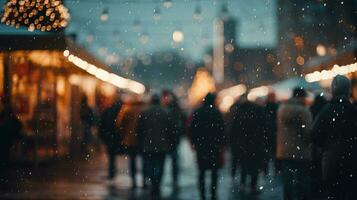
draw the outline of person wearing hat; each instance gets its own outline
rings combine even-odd
[[[322,177],[326,186],[326,199],[356,199],[357,195],[355,188],[357,181],[357,110],[352,104],[349,99],[351,95],[351,81],[344,76],[338,74],[332,81],[331,89],[333,98],[324,108],[317,117],[314,122],[312,130],[313,144],[322,149]]]
[[[293,90],[292,98],[278,108],[277,119],[278,123],[277,134],[277,146],[276,157],[281,164],[282,170],[284,199],[309,199],[309,171],[310,163],[312,158],[311,141],[310,129],[312,122],[312,116],[305,104],[305,100],[307,95],[306,91],[302,87],[298,87]]]

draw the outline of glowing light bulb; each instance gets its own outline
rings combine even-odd
[[[68,50],[64,50],[63,55],[66,57],[68,57],[70,53]]]
[[[163,4],[163,6],[167,9],[172,7],[173,5],[172,1],[170,0],[165,0]]]
[[[172,38],[174,42],[179,43],[183,41],[184,37],[184,35],[182,31],[177,31],[179,30],[175,31],[174,31],[172,35]]]
[[[195,9],[193,16],[193,19],[197,21],[202,21],[203,17],[202,16],[202,11],[200,6],[197,6]]]
[[[100,19],[103,23],[104,22],[108,21],[109,17],[109,13],[108,9],[104,9],[100,17]]]
[[[325,56],[327,52],[327,51],[324,45],[319,44],[318,46],[317,44],[316,51],[317,55],[321,56]]]
[[[161,17],[161,13],[159,8],[155,8],[153,12],[153,17],[155,21],[159,21]]]

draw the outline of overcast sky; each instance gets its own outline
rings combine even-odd
[[[70,9],[71,17],[71,21],[66,33],[73,33],[77,34],[79,43],[86,46],[90,51],[104,59],[108,55],[114,54],[123,57],[134,54],[143,53],[150,53],[160,50],[179,49],[198,60],[200,59],[203,53],[212,43],[212,24],[213,20],[218,14],[222,6],[222,2],[227,3],[230,14],[238,20],[237,35],[239,45],[243,47],[275,47],[277,38],[276,6],[276,0],[173,0],[172,8],[166,9],[161,0],[65,0],[66,6]],[[173,45],[172,38],[172,32],[178,29],[184,33],[184,39],[182,43],[178,45]],[[193,14],[196,7],[201,7],[203,20],[199,23],[193,19]],[[24,33],[11,27],[7,28],[2,25],[0,27],[1,33]],[[104,9],[108,9],[109,15],[108,21],[104,23],[100,21],[100,16]],[[156,22],[153,18],[154,8],[158,8],[160,15],[160,20]],[[134,21],[140,21],[140,31],[136,33],[133,29],[134,25]],[[142,44],[143,40],[148,39],[148,43]],[[5,0],[0,0],[1,4],[4,4]],[[93,34],[93,41],[90,40]],[[144,38],[139,36],[144,34]]]

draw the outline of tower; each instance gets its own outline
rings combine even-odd
[[[226,81],[231,81],[235,82],[237,77],[237,73],[234,69],[234,64],[237,59],[236,29],[237,24],[237,20],[231,16],[229,12],[226,4],[223,4],[218,16],[214,21],[213,28],[214,37],[213,60],[213,67],[212,71],[216,82],[220,84]]]

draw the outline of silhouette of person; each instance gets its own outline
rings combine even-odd
[[[115,157],[117,152],[121,145],[121,136],[118,130],[119,130],[116,126],[116,120],[119,112],[121,108],[122,104],[120,101],[118,101],[108,108],[104,110],[101,116],[99,124],[99,136],[102,140],[106,146],[109,163],[108,170],[108,179],[112,179],[115,177],[116,173],[116,163]]]
[[[11,107],[8,105],[1,104],[0,107],[0,161],[0,168],[9,166],[10,156],[10,150],[13,143],[16,139],[20,138],[22,125],[21,123],[14,113]]]
[[[254,103],[244,99],[235,104],[233,108],[232,107],[233,116],[231,134],[231,144],[233,149],[236,148],[235,152],[237,155],[233,156],[239,159],[239,164],[241,167],[241,187],[245,186],[247,180],[247,176],[250,175],[251,179],[250,188],[252,192],[257,192],[257,183],[259,170],[262,170],[264,167],[264,162],[265,150],[264,152],[265,137],[264,108]]]
[[[180,141],[181,137],[184,133],[185,125],[185,118],[184,114],[179,105],[177,98],[173,92],[166,90],[165,89],[162,93],[161,98],[161,104],[167,108],[170,112],[173,127],[170,129],[174,132],[171,134],[172,138],[171,139],[172,143],[170,146],[169,157],[171,158],[172,164],[172,175],[173,185],[174,191],[178,189],[179,164],[179,159],[178,148]]]
[[[198,180],[200,195],[201,199],[205,199],[205,171],[211,171],[211,199],[217,199],[217,189],[218,169],[222,166],[223,162],[222,148],[225,142],[224,139],[224,123],[223,118],[221,114],[215,105],[216,94],[208,93],[204,99],[203,105],[194,111],[192,118],[192,122],[190,127],[190,131],[191,139],[193,145],[196,152],[199,173]]]
[[[349,79],[341,75],[337,75],[332,82],[331,89],[333,98],[323,109],[314,121],[312,132],[314,145],[322,149],[322,177],[326,184],[327,195],[325,199],[346,199],[351,200],[356,198],[357,194],[355,187],[357,183],[357,169],[356,165],[357,161],[357,145],[356,141],[357,135],[357,110],[351,103],[349,99],[351,92],[351,84]]]
[[[94,112],[93,112],[92,108],[88,105],[88,101],[86,96],[84,95],[81,100],[80,114],[81,122],[82,120],[83,132],[83,137],[82,144],[84,152],[85,153],[87,154],[89,150],[89,144],[90,146],[93,142],[93,138],[92,131],[91,129],[94,124],[95,120]]]
[[[151,105],[141,113],[141,115],[139,119],[137,131],[138,131],[139,142],[143,156],[144,164],[144,173],[150,178],[151,182],[151,198],[160,198],[160,189],[162,178],[164,172],[164,168],[165,158],[170,149],[170,144],[172,143],[170,134],[172,134],[171,126],[172,120],[171,122],[169,111],[164,107],[160,105],[160,99],[159,95],[153,94],[151,101]]]

